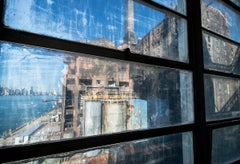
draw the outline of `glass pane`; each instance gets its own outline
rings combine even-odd
[[[66,1],[42,0],[29,0],[24,3],[18,0],[7,0],[4,21],[5,25],[13,29],[22,30],[68,40],[101,46],[116,49],[123,50],[127,48],[130,48],[132,52],[142,54],[179,61],[188,62],[187,33],[186,20],[173,15],[155,10],[138,3],[131,0],[120,0],[116,1],[106,0],[100,0],[96,1],[92,0],[85,1],[81,0]]]
[[[215,164],[224,164],[231,163],[235,161],[240,160],[240,125],[236,125],[234,126],[226,127],[213,130],[212,143],[212,163]]]
[[[203,44],[204,60],[204,64],[205,68],[213,70],[217,70],[230,73],[239,74],[240,74],[240,46],[231,43],[220,38],[214,36],[207,33],[203,32]]]
[[[1,136],[0,145],[24,144],[49,140],[58,140],[64,138],[71,138],[142,129],[146,129],[191,123],[193,122],[193,109],[192,76],[191,72],[185,71],[116,60],[105,58],[92,57],[82,54],[72,54],[64,52],[49,50],[41,48],[24,46],[2,42],[1,45],[0,68],[0,131]]]
[[[86,164],[114,164],[127,163],[131,164],[150,163],[166,164],[164,163],[179,164],[193,164],[193,148],[192,133],[188,132],[187,133],[168,135],[160,137],[153,138],[141,140],[132,141],[132,142],[121,143],[92,150],[85,150],[66,153],[43,157],[40,158],[14,162],[11,164],[20,163],[30,164],[33,163],[46,163],[50,164],[61,163],[67,164],[73,163]]]
[[[219,120],[228,118],[232,118],[239,117],[240,115],[240,89],[239,91],[240,85],[240,80],[236,79],[210,75],[206,75],[204,76],[205,80],[205,98],[206,116],[208,121],[215,120]]]
[[[212,31],[224,36],[237,42],[240,42],[240,36],[239,38],[240,32],[240,13],[231,8],[223,3],[219,0],[202,0],[202,26]]]
[[[229,0],[234,3],[240,7],[240,1],[238,0]]]
[[[167,0],[169,1],[161,0],[152,0],[154,1],[173,10],[174,10],[183,14],[186,15],[186,1],[184,0]]]

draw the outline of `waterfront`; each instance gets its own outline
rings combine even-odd
[[[40,117],[50,111],[56,107],[56,101],[42,101],[45,100],[52,100],[57,96],[49,96],[46,95],[42,96],[0,96],[0,123],[1,121],[0,128],[0,135],[1,137],[5,135],[10,131],[13,131],[22,126]]]

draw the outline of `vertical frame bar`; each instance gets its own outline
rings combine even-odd
[[[187,5],[188,27],[189,50],[189,62],[193,69],[193,75],[194,97],[194,104],[195,128],[193,132],[194,156],[194,163],[199,164],[206,163],[210,163],[209,154],[210,147],[208,146],[210,142],[208,135],[209,135],[209,131],[207,129],[205,110],[204,86],[204,70],[202,42],[202,38],[201,17],[201,0],[187,0]]]

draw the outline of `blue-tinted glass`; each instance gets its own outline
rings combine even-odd
[[[166,0],[168,1],[164,0],[152,0],[158,3],[171,9],[183,14],[186,15],[186,1],[184,0]]]
[[[52,164],[59,163],[91,163],[107,164],[120,163],[131,163],[135,164],[144,163],[154,163],[163,164],[167,163],[174,164],[194,164],[192,133],[188,132],[185,133],[169,135],[147,139],[121,143],[92,150],[85,150],[65,153],[63,154],[58,154],[53,156],[49,156],[35,159],[30,159],[22,161],[12,162],[15,163],[26,163],[26,164],[43,162],[44,163]]]
[[[236,74],[240,74],[240,46],[236,44],[234,44],[221,38],[215,36],[205,32],[203,32],[203,42],[204,62],[204,68],[214,70],[221,71]]]
[[[238,0],[229,0],[231,1],[240,7],[240,1]]]
[[[237,42],[240,42],[240,13],[237,11],[228,6],[219,0],[202,0],[202,26],[212,31],[224,36]]]
[[[87,0],[89,1],[81,0],[64,1],[50,0],[27,0],[23,3],[18,0],[6,0],[6,6],[4,20],[5,25],[10,28],[31,32],[63,39],[116,49],[123,50],[127,48],[130,48],[132,52],[147,55],[174,60],[188,62],[187,33],[187,29],[186,20],[168,13],[155,10],[131,0],[119,0],[115,1],[111,0]]]
[[[213,130],[212,143],[212,163],[215,164],[224,164],[236,162],[238,160],[240,160],[240,125],[234,125],[236,126],[232,126],[216,129]]]
[[[74,54],[41,48],[1,42],[0,67],[0,146],[14,145],[62,139],[105,134],[135,130],[156,128],[184,124],[193,123],[193,106],[192,77],[191,73],[187,71],[116,60],[91,56],[84,54]]]
[[[207,75],[207,73],[204,77],[205,83],[205,100],[206,116],[208,121],[217,120],[219,120],[231,118],[235,118],[240,117],[240,91],[239,89],[240,85],[240,81],[239,79],[223,77],[219,76]]]

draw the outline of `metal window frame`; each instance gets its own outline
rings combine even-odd
[[[211,163],[212,149],[212,138],[213,130],[215,129],[222,128],[234,125],[239,125],[240,123],[240,118],[238,117],[234,118],[232,118],[219,120],[209,121],[205,121],[205,124],[207,133],[207,142],[204,144],[208,144],[208,147],[204,149],[206,150],[208,154],[205,154],[207,158],[207,163]],[[202,68],[203,66],[203,71],[201,74],[203,75],[207,74],[211,75],[215,75],[230,78],[235,78],[240,80],[240,75],[238,74],[236,74],[224,72],[220,70],[213,70],[205,69],[203,63]],[[224,36],[212,31],[205,28],[206,27],[201,27],[201,28],[200,32],[203,33],[204,32],[211,35],[226,41],[239,47],[240,47],[240,43],[237,42]],[[240,13],[240,7],[228,0],[217,0],[224,4],[228,6],[234,10]],[[240,160],[234,161],[239,164]],[[200,54],[203,56],[203,53]],[[201,22],[201,18],[199,21]],[[199,153],[198,157],[200,155]],[[202,42],[201,45],[202,47]],[[203,51],[203,46],[202,49]]]
[[[204,74],[220,75],[230,77],[240,78],[240,75],[235,75],[218,71],[205,70],[203,60],[202,31],[204,30],[227,40],[232,41],[201,27],[201,0],[186,0],[187,8],[187,16],[181,14],[156,3],[150,0],[135,0],[138,2],[153,8],[156,9],[160,9],[178,16],[187,20],[188,35],[189,63],[186,63],[164,59],[156,58],[148,56],[135,54],[128,49],[122,51],[80,43],[58,39],[52,37],[29,33],[6,28],[3,24],[4,0],[0,1],[0,41],[4,41],[28,45],[79,53],[83,53],[94,56],[106,57],[126,61],[130,61],[166,67],[191,71],[193,73],[194,103],[194,110],[195,122],[192,124],[182,125],[160,128],[125,132],[114,134],[107,134],[99,136],[93,136],[74,139],[40,143],[41,144],[35,144],[15,146],[5,147],[0,148],[0,162],[6,162],[39,157],[54,154],[97,147],[101,146],[110,145],[117,143],[149,138],[171,134],[191,131],[193,133],[194,163],[198,164],[207,163],[211,163],[211,148],[212,130],[216,128],[228,126],[234,124],[240,124],[240,118],[237,118],[212,122],[206,122],[205,110],[204,87]],[[227,0],[221,0],[239,12],[240,11],[240,7]]]

